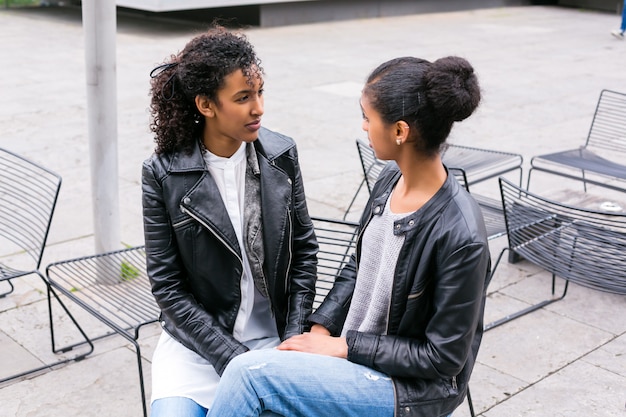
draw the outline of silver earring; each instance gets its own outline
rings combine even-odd
[[[396,139],[396,142],[399,147],[402,143],[401,139]]]

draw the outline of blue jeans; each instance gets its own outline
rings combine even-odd
[[[622,33],[626,31],[626,0],[624,2],[622,13],[622,18],[621,27],[620,29]]]
[[[151,405],[150,417],[170,417],[174,416],[187,417],[206,417],[207,413],[207,409],[201,406],[191,399],[183,397],[167,397],[169,398],[164,398],[153,401]]]
[[[302,416],[383,417],[394,417],[394,390],[391,378],[370,368],[341,359],[322,355],[267,349],[247,352],[235,358],[230,362],[221,378],[216,394],[215,400],[207,416],[212,417],[245,417],[260,416],[262,412],[269,410],[276,414],[289,417]]]
[[[206,417],[208,410],[190,399],[183,397],[168,397],[152,401],[150,416],[153,417]],[[261,417],[282,417],[270,412],[264,412]]]

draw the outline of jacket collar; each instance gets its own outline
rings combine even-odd
[[[259,132],[258,138],[254,143],[255,148],[270,161],[272,161],[293,147],[293,142],[287,139],[285,136],[262,127]],[[174,152],[172,156],[168,170],[171,172],[184,172],[203,171],[205,168],[205,163],[203,157],[203,148],[199,138],[189,154],[182,152]]]
[[[405,233],[430,221],[442,211],[459,191],[460,187],[456,179],[449,173],[448,168],[444,166],[448,175],[446,180],[442,186],[437,192],[426,204],[416,211],[407,215],[403,218],[394,222],[394,234],[400,234]],[[380,215],[383,211],[394,187],[402,174],[396,166],[393,173],[389,176],[381,194],[373,200],[371,208],[371,216]]]

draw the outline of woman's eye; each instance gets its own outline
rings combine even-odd
[[[263,95],[265,90],[264,89],[260,89],[258,92],[258,95],[261,96]]]

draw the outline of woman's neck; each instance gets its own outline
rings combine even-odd
[[[412,212],[417,210],[425,204],[433,197],[446,181],[447,173],[444,167],[439,154],[434,156],[426,157],[419,155],[406,153],[396,161],[401,171],[402,175],[395,188],[390,202],[392,211],[398,213]]]

